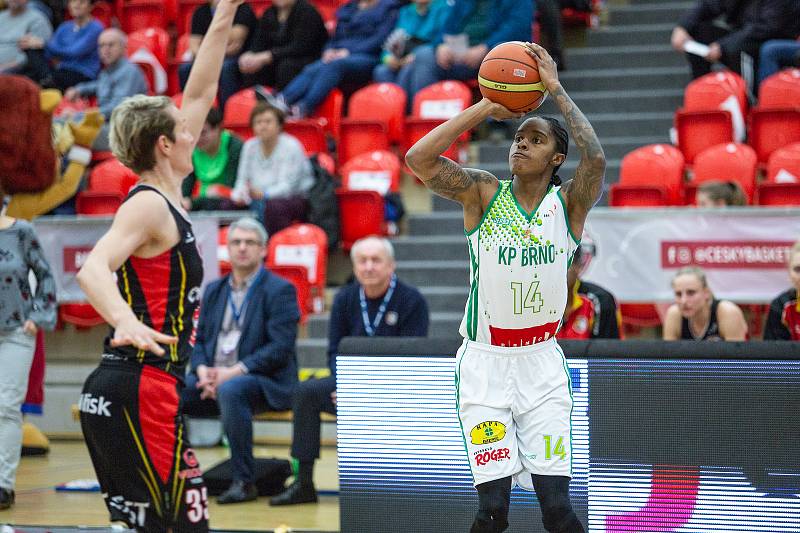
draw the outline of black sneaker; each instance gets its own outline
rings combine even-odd
[[[235,480],[231,484],[229,488],[217,498],[217,504],[223,504],[240,503],[255,500],[258,496],[258,491],[254,484],[244,482],[239,480]]]
[[[299,504],[308,503],[313,503],[317,502],[317,493],[313,485],[309,484],[302,484],[298,481],[295,481],[281,493],[271,498],[268,503],[272,506],[278,506]]]
[[[0,510],[8,509],[14,504],[15,500],[15,495],[14,491],[10,489],[0,488]]]

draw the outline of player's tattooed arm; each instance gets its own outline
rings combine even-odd
[[[564,118],[571,136],[581,154],[581,158],[574,177],[566,189],[570,213],[576,213],[582,220],[601,195],[603,186],[606,160],[602,147],[593,128],[587,119],[560,84],[555,90],[552,95]]]
[[[478,169],[464,168],[447,158],[439,156],[439,171],[425,182],[428,188],[433,192],[451,200],[462,201],[465,194],[483,184],[492,185],[498,182],[497,178],[489,172]]]

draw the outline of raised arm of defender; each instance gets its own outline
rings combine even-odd
[[[606,162],[603,150],[597,136],[588,120],[568,95],[558,80],[556,64],[544,48],[534,43],[526,43],[529,53],[537,62],[541,79],[564,117],[570,135],[581,154],[581,158],[574,177],[565,187],[566,206],[572,231],[577,236],[582,235],[584,224],[589,211],[598,200],[602,192]]]
[[[442,155],[461,134],[475,127],[490,117],[500,120],[519,117],[501,105],[485,98],[434,129],[417,142],[407,153],[405,157],[407,165],[429,189],[439,195],[458,202],[464,207],[464,224],[466,229],[471,230],[480,222],[484,209],[494,194],[498,186],[498,179],[490,173],[479,169],[464,168]]]

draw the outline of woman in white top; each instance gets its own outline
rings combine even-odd
[[[285,114],[281,109],[265,102],[259,102],[251,113],[250,124],[255,136],[244,143],[240,157],[236,183],[232,197],[237,202],[250,204],[258,219],[262,219],[270,236],[288,226],[295,220],[304,220],[307,209],[307,195],[314,182],[312,168],[302,145],[295,137],[283,132]]]

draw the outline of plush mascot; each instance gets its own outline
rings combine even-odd
[[[6,213],[12,217],[30,220],[53,209],[76,194],[82,178],[91,159],[90,148],[103,123],[103,116],[97,111],[86,112],[81,123],[52,124],[52,113],[62,99],[58,90],[44,90],[28,79],[20,76],[0,75],[0,109],[4,110],[4,120],[0,122],[0,185],[10,199]],[[23,413],[41,413],[45,357],[42,331],[37,335],[37,343]],[[39,429],[26,422],[23,428],[23,455],[47,454],[49,442]]]

